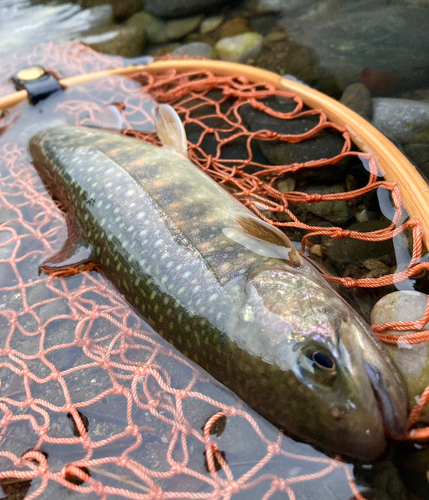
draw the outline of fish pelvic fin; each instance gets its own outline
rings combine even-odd
[[[265,257],[278,258],[287,261],[292,267],[301,267],[303,263],[301,256],[287,236],[279,229],[253,215],[242,212],[236,212],[231,215],[238,226],[223,228],[224,235],[248,249],[257,254]]]
[[[187,144],[186,133],[182,122],[178,114],[170,105],[163,104],[159,106],[155,119],[155,125],[157,134],[163,145],[165,147],[179,155],[186,158],[188,157],[187,150]]]
[[[55,254],[49,257],[42,262],[39,267],[39,273],[44,272],[49,275],[56,277],[66,277],[86,271],[93,270],[97,267],[94,256],[94,252],[92,246],[82,238],[76,221],[70,221],[67,216],[67,223],[68,235],[61,249]]]

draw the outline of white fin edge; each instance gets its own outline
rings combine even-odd
[[[262,256],[281,259],[287,261],[295,267],[303,266],[303,262],[301,256],[287,236],[278,228],[262,220],[258,216],[243,212],[236,212],[230,215],[239,226],[233,227],[228,227],[223,229],[223,234],[232,240],[257,254]],[[253,227],[247,228],[243,224],[243,219],[249,221]],[[263,231],[259,234],[258,226]],[[270,239],[274,241],[266,241]]]
[[[157,134],[164,147],[165,147],[186,158],[188,157],[187,150],[187,144],[186,133],[182,122],[176,111],[169,105],[161,104],[158,108],[155,118],[155,126]]]
[[[247,235],[242,229],[229,227],[222,230],[224,235],[230,239],[246,248],[254,253],[265,257],[274,258],[290,261],[290,255],[291,249],[265,242]]]

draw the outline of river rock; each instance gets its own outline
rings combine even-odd
[[[123,19],[131,17],[134,14],[143,10],[144,0],[118,0],[114,2],[113,1],[112,6],[113,16],[117,19]]]
[[[342,91],[335,79],[326,69],[321,67],[315,49],[296,42],[285,31],[284,26],[277,26],[265,37],[262,48],[254,63],[255,66],[280,74],[289,74],[293,75],[300,80],[331,96],[338,98],[341,96]]]
[[[405,144],[403,147],[406,154],[411,160],[420,170],[426,178],[429,183],[429,143],[418,143],[416,144]]]
[[[412,100],[391,98],[373,98],[373,116],[372,123],[384,134],[391,139],[396,141],[402,144],[407,143],[416,143],[429,142],[429,103]]]
[[[135,57],[141,54],[145,44],[146,39],[146,35],[144,30],[136,26],[122,25],[118,25],[116,28],[106,32],[81,38],[81,42],[97,51],[112,55],[116,55],[124,57]]]
[[[202,16],[197,16],[169,21],[163,21],[146,12],[140,12],[131,17],[126,24],[132,26],[138,26],[146,32],[148,41],[155,44],[160,43],[165,43],[169,41],[180,39],[189,33],[197,29],[203,19]]]
[[[284,176],[277,184],[276,187],[278,191],[282,193],[294,191],[295,189],[296,183],[296,179],[292,177],[288,177]]]
[[[155,16],[170,18],[171,17],[180,17],[201,12],[210,12],[210,9],[225,2],[225,0],[145,0],[145,10]],[[234,0],[230,3],[235,3]]]
[[[215,30],[221,25],[224,20],[224,16],[211,16],[202,21],[201,25],[200,26],[200,33],[204,35],[205,34],[209,33]]]
[[[389,333],[399,335],[401,341],[396,345],[385,344],[385,346],[395,361],[403,376],[406,384],[410,407],[414,406],[418,398],[429,383],[429,342],[425,342],[421,344],[407,344],[407,335],[415,331],[401,331],[387,330],[382,333]],[[427,305],[428,299],[428,295],[415,291],[396,291],[385,296],[376,303],[371,314],[371,324],[384,323],[389,323],[399,321],[411,321],[419,319],[424,315]],[[424,413],[424,420],[429,422],[429,409]],[[429,328],[429,323],[422,328],[422,330]]]
[[[415,291],[398,291],[389,294],[380,299],[375,305],[371,315],[371,324],[382,323],[389,323],[399,321],[412,321],[420,319],[424,315],[428,302],[428,295]],[[418,330],[397,331],[393,330],[387,330],[383,333],[396,334],[401,336],[401,343],[405,343],[409,349],[410,345],[407,343],[406,336]],[[429,321],[422,329],[429,327]]]
[[[84,10],[89,9],[100,6],[109,6],[112,12],[115,19],[121,20],[125,19],[142,10],[144,4],[144,0],[74,0],[73,3],[78,3]]]
[[[348,86],[341,97],[340,102],[348,107],[360,115],[367,120],[371,120],[372,116],[372,100],[371,95],[369,91],[363,84],[359,83],[355,83]]]
[[[242,17],[238,17],[225,22],[221,27],[219,34],[220,39],[234,36],[251,31],[251,28],[248,20]]]
[[[393,254],[394,249],[392,240],[388,240],[376,242],[346,238],[339,238],[331,240],[331,245],[326,249],[326,254],[338,271],[341,273],[348,264],[361,265],[365,260],[373,258],[376,259]],[[379,230],[388,227],[391,222],[388,220],[368,220],[370,221],[358,222],[350,225],[348,229],[361,232],[369,232]]]
[[[405,99],[410,99],[422,101],[428,103],[429,103],[429,88],[425,87],[427,88],[418,89],[410,91],[405,92],[400,96]]]
[[[313,51],[320,67],[325,69],[335,80],[342,90],[352,83],[360,81],[361,71],[367,68],[374,68],[400,77],[397,85],[400,90],[422,87],[426,84],[429,71],[429,39],[428,35],[429,17],[429,10],[386,0],[357,2],[347,1],[334,2],[327,0],[318,3],[317,8],[311,10],[307,9],[284,15],[279,22],[285,29],[290,40]],[[307,61],[301,60],[302,66],[307,66]],[[292,73],[299,75],[294,71],[283,71]]]
[[[216,52],[211,46],[206,43],[202,42],[192,42],[183,45],[172,51],[172,56],[181,56],[185,55],[192,56],[199,56],[204,57],[208,59],[212,58],[212,59],[216,57]]]
[[[335,200],[333,201],[324,201],[306,204],[307,211],[332,223],[335,225],[344,225],[355,215],[351,208],[352,203],[340,200]],[[342,193],[346,191],[345,185],[341,184],[334,185],[311,187],[305,189],[305,193],[312,194],[316,193],[321,195]]]
[[[256,58],[262,46],[262,37],[259,33],[252,32],[244,33],[231,37],[224,38],[218,41],[215,47],[220,59],[233,62],[246,63],[247,61]]]
[[[323,129],[309,139],[298,143],[292,143],[276,140],[258,140],[257,142],[263,154],[272,165],[282,165],[296,163],[303,163],[311,160],[334,157],[340,153],[344,144],[341,134],[327,129]],[[288,120],[278,119],[255,109],[247,104],[240,107],[240,113],[247,128],[252,132],[264,129],[284,134],[299,135],[316,126],[319,120],[317,116],[309,116]],[[297,176],[308,179],[316,179],[321,182],[334,180],[338,181],[343,175],[345,166],[349,164],[349,160],[345,159],[331,167],[302,169]],[[296,102],[291,99],[280,101],[267,98],[264,102],[272,109],[286,113],[295,110]]]

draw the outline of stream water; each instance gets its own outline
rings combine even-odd
[[[141,92],[143,82],[113,76],[96,90],[89,83],[59,93],[33,107],[25,103],[11,109],[0,139],[0,345],[0,403],[5,430],[0,442],[0,472],[15,471],[23,465],[12,461],[43,443],[35,458],[27,458],[25,472],[47,461],[52,475],[45,485],[42,474],[20,479],[16,473],[0,479],[4,498],[18,500],[32,494],[41,498],[60,498],[66,490],[69,497],[100,497],[92,480],[99,481],[109,498],[142,498],[157,485],[180,498],[257,498],[326,499],[429,500],[429,451],[424,444],[392,443],[381,460],[368,464],[352,464],[334,460],[307,445],[282,436],[280,452],[272,452],[279,432],[238,398],[160,339],[96,270],[61,280],[40,276],[38,266],[43,255],[58,250],[66,230],[63,215],[55,207],[36,174],[27,151],[28,138],[41,129],[66,123],[146,133],[154,130],[149,118],[159,97]],[[122,57],[161,56],[170,52],[233,60],[287,74],[348,104],[395,141],[425,177],[429,174],[429,2],[423,0],[338,1],[250,0],[225,4],[212,0],[126,1],[109,2],[87,0],[81,2],[6,0],[1,1],[0,57],[15,69],[22,67],[17,59],[33,52],[36,45],[48,42],[81,41],[109,55],[103,58],[88,54],[84,65],[87,71],[122,65]],[[401,234],[391,242],[349,248],[336,239],[333,245],[321,236],[311,243],[322,248],[323,260],[315,250],[309,257],[333,274],[362,278],[387,274],[410,261],[410,244]],[[333,224],[362,231],[378,230],[387,225],[395,213],[388,190],[381,188],[352,202],[340,202],[314,210],[291,203],[291,211],[305,224],[326,227]],[[343,163],[340,174],[321,178],[297,174],[283,179],[291,191],[334,193],[363,187],[369,176],[365,161]],[[216,484],[207,470],[207,449],[200,432],[208,418],[225,406],[235,408],[244,414],[228,414],[226,427],[210,438],[218,444],[229,469],[220,466]],[[340,290],[368,321],[373,306],[381,296],[396,289],[429,292],[427,274],[379,289]],[[299,153],[276,149],[274,143],[256,144],[255,161],[277,164],[276,155],[290,155],[288,163],[303,161]],[[280,126],[268,116],[252,115],[248,110],[242,114],[250,131]],[[148,383],[134,382],[130,365],[144,362],[156,364]],[[314,146],[316,156],[333,156],[339,138],[333,133]],[[235,159],[248,152],[242,143],[230,147],[225,157]],[[196,144],[201,131],[187,123],[188,139]],[[288,112],[288,102],[267,100],[268,106]],[[0,75],[4,93],[13,86],[7,81],[13,74]],[[208,156],[216,151],[209,139],[201,147]],[[93,478],[79,479],[79,471],[65,468],[82,463],[80,470]],[[303,232],[289,230],[288,234],[297,244]],[[92,444],[79,439],[85,427]],[[60,73],[66,75],[68,58],[64,56]],[[231,478],[238,481],[230,493],[226,485]],[[309,123],[297,123],[291,134]],[[183,402],[176,391],[188,392]],[[77,403],[76,410],[67,409],[70,402]],[[42,65],[50,56],[42,53]],[[128,103],[125,113],[119,104]]]

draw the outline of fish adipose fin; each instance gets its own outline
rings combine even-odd
[[[242,212],[235,212],[232,216],[238,227],[228,227],[223,229],[223,233],[232,240],[257,254],[265,257],[278,258],[286,261],[294,267],[298,267],[304,265],[301,256],[287,236],[279,229],[253,215]]]
[[[172,150],[177,154],[186,158],[188,157],[187,152],[187,144],[186,133],[182,122],[176,111],[169,105],[164,104],[159,106],[155,119],[155,125],[157,134],[163,145],[165,147]]]
[[[39,267],[39,271],[57,277],[65,277],[94,269],[97,267],[93,254],[93,249],[91,245],[81,238],[80,232],[75,224],[67,218],[67,222],[68,236],[62,248],[57,253],[43,261]]]

